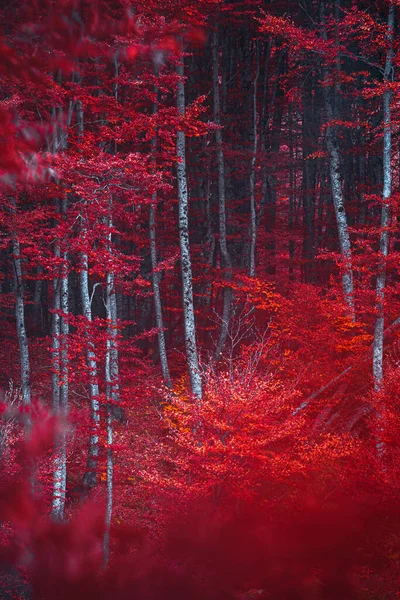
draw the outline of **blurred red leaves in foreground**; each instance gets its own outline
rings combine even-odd
[[[380,598],[379,593],[393,593],[398,583],[397,566],[400,554],[400,508],[394,497],[386,494],[383,482],[366,478],[349,493],[337,490],[328,497],[318,497],[318,489],[328,474],[316,471],[306,485],[300,483],[292,498],[269,500],[260,493],[251,498],[236,491],[234,500],[229,500],[229,490],[220,498],[212,494],[199,496],[189,494],[173,502],[160,491],[158,499],[166,516],[157,534],[133,523],[114,527],[112,534],[112,557],[107,569],[103,568],[104,505],[100,495],[76,504],[68,521],[62,523],[51,521],[37,472],[48,457],[48,450],[58,425],[55,418],[36,406],[29,416],[30,431],[19,435],[14,444],[18,450],[12,468],[2,469],[0,493],[2,596],[50,600],[54,598],[88,600],[101,598],[161,600],[254,598],[299,599]],[[260,481],[261,488],[268,489],[272,482]],[[348,475],[350,480],[354,475],[350,465]],[[25,414],[19,424],[26,427]]]

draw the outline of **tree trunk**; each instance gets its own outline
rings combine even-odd
[[[164,382],[167,387],[171,389],[171,381],[167,357],[163,318],[161,298],[160,287],[160,274],[157,270],[157,258],[156,235],[156,218],[157,196],[156,192],[153,193],[149,216],[149,224],[150,246],[152,270],[152,281],[154,301],[154,307],[156,320],[156,324],[158,331],[158,343],[161,368]]]
[[[344,271],[342,277],[342,286],[344,295],[348,308],[349,317],[355,322],[354,293],[351,244],[349,235],[340,175],[340,159],[338,145],[333,126],[326,127],[326,141],[329,158],[329,171],[332,194],[338,233],[340,250],[344,266]],[[324,88],[325,104],[327,111],[328,121],[332,120],[332,112],[330,102],[328,98],[330,91]]]
[[[116,404],[119,400],[119,369],[118,330],[117,307],[115,285],[115,276],[113,270],[109,270],[106,276],[106,296],[105,301],[107,325],[106,357],[105,366],[106,390],[106,397],[108,405],[107,414],[107,495],[105,525],[104,546],[104,564],[107,565],[109,559],[110,545],[110,527],[112,518],[113,496],[113,473],[114,469],[113,458],[113,416],[116,410]],[[111,229],[113,225],[112,216],[112,201],[110,200],[108,224],[109,229],[108,238],[108,252],[112,254],[112,249],[111,245],[112,237]]]
[[[343,265],[342,285],[344,296],[348,309],[349,316],[353,322],[355,321],[354,292],[351,243],[348,229],[340,171],[340,158],[338,141],[335,126],[330,124],[334,118],[334,110],[332,102],[331,91],[330,87],[326,84],[329,79],[328,69],[325,65],[323,68],[323,76],[324,82],[323,89],[325,109],[328,123],[325,136],[329,162],[329,171],[333,202],[338,232],[339,244]],[[321,3],[322,25],[322,34],[324,41],[328,40],[324,24],[324,2]]]
[[[60,375],[60,310],[61,306],[60,293],[60,279],[58,275],[54,277],[52,284],[53,290],[53,302],[52,325],[52,405],[54,413],[58,413],[60,402],[60,387],[59,383]],[[56,237],[53,254],[56,263],[59,262],[60,256],[60,248],[59,241]],[[56,272],[60,269],[57,263],[56,268]]]
[[[100,420],[99,389],[97,377],[97,362],[92,334],[90,330],[92,319],[91,299],[89,293],[88,260],[87,254],[83,253],[81,256],[81,263],[80,278],[82,309],[86,322],[86,329],[87,349],[86,356],[88,369],[91,416],[91,429],[87,462],[87,468],[84,476],[83,483],[86,492],[95,486],[96,482],[96,473],[99,449],[99,432]]]
[[[15,312],[18,342],[19,346],[20,356],[21,390],[22,400],[22,404],[27,407],[31,402],[30,367],[28,339],[25,324],[24,286],[20,250],[20,244],[18,239],[18,235],[15,231],[13,234],[13,250],[14,272],[15,304]]]
[[[317,88],[314,77],[310,76],[305,83],[303,89],[302,139],[303,137],[302,193],[303,215],[303,257],[304,261],[303,272],[304,281],[307,283],[315,283],[316,277],[316,273],[315,256],[316,252],[315,229],[316,188],[317,174],[317,160],[309,158],[317,149],[320,124],[320,115],[319,104],[316,97],[317,93]]]
[[[55,451],[53,481],[53,490],[52,513],[53,518],[61,521],[64,517],[67,475],[67,450],[66,421],[68,409],[69,370],[68,347],[69,321],[68,323],[69,307],[68,280],[68,252],[64,249],[62,253],[62,260],[61,271],[57,286],[58,303],[61,314],[58,327],[59,331],[58,358],[59,373],[58,382],[59,386],[58,405],[53,407],[57,411],[61,424],[61,430],[55,442]],[[61,200],[61,213],[65,215],[67,210],[67,199]],[[56,399],[55,395],[53,391],[53,403]]]
[[[90,298],[89,289],[88,255],[85,252],[81,254],[80,279],[80,287],[81,295],[82,313],[86,320],[86,329],[85,336],[87,341],[86,360],[88,369],[89,381],[90,411],[91,432],[90,432],[88,453],[86,471],[83,478],[83,486],[85,495],[96,485],[97,475],[96,471],[97,467],[99,451],[100,404],[99,403],[99,388],[97,374],[97,361],[94,342],[92,338],[91,326],[92,320],[92,300],[95,289],[92,293]],[[84,132],[84,115],[82,102],[78,99],[75,104],[78,134],[80,138]],[[84,238],[86,223],[83,223],[81,234]]]
[[[258,132],[257,121],[258,117],[257,112],[257,88],[259,73],[259,61],[258,44],[256,47],[256,70],[253,83],[253,151],[251,163],[250,182],[250,248],[249,273],[250,277],[254,277],[256,268],[255,263],[256,244],[257,234],[256,203],[255,191],[256,183],[256,166],[258,143]]]
[[[107,483],[106,502],[105,529],[103,543],[103,561],[104,567],[107,567],[109,561],[110,551],[110,530],[112,518],[113,504],[113,480],[114,468],[112,443],[113,445],[113,430],[112,413],[108,408],[107,415],[107,456],[106,479]]]
[[[226,341],[228,335],[232,301],[232,290],[229,284],[232,278],[232,263],[227,244],[226,206],[225,187],[225,170],[222,132],[220,128],[215,131],[216,139],[218,178],[219,234],[219,240],[221,263],[221,267],[224,271],[225,279],[227,284],[223,291],[223,307],[219,337],[215,353],[215,359],[218,360]],[[219,86],[219,42],[217,28],[213,33],[213,79],[214,121],[220,127],[220,109]]]
[[[210,171],[211,167],[210,162],[211,162],[209,153],[207,164],[207,171],[204,195],[205,195],[205,215],[206,225],[205,244],[206,266],[204,274],[205,282],[204,301],[207,307],[211,307],[213,278],[210,274],[214,259],[216,244],[215,236],[213,230],[212,207],[211,179],[212,175]],[[205,146],[207,146],[208,141],[206,137],[205,142]]]
[[[161,276],[157,269],[156,221],[157,201],[157,191],[152,194],[152,202],[149,211],[149,226],[150,248],[152,275],[152,281],[155,315],[156,321],[159,353],[162,373],[164,382],[167,387],[171,389],[171,381],[167,357],[165,337],[160,287],[160,282]],[[152,141],[153,162],[155,166],[156,158],[157,139],[155,135]],[[153,107],[153,114],[156,115],[158,111],[158,105],[156,100]],[[155,89],[156,96],[158,96],[158,88]]]
[[[268,112],[267,127],[271,119],[270,129],[265,132],[268,139],[265,150],[269,150],[270,160],[270,165],[265,171],[263,184],[265,197],[265,228],[267,235],[267,241],[266,246],[270,259],[269,263],[266,268],[267,273],[274,276],[276,273],[277,259],[276,254],[277,250],[276,231],[277,203],[277,177],[276,173],[277,167],[272,165],[276,162],[280,147],[280,141],[281,137],[285,95],[280,80],[287,68],[287,54],[286,50],[280,49],[276,67],[276,80],[273,91],[271,95]]]
[[[288,110],[289,147],[290,166],[289,167],[289,202],[288,221],[289,241],[288,245],[289,255],[289,277],[290,281],[294,281],[294,267],[295,241],[293,238],[293,233],[295,217],[296,197],[296,164],[294,152],[293,127],[293,117],[291,108],[289,105]]]
[[[42,297],[43,281],[40,277],[43,273],[43,267],[40,265],[38,265],[37,270],[37,278],[34,285],[34,303],[32,312],[33,316],[33,320],[39,331],[42,329],[42,310],[41,301]]]
[[[178,128],[176,145],[177,151],[177,177],[179,212],[179,231],[183,296],[183,308],[186,352],[192,392],[200,401],[202,397],[202,384],[198,356],[196,338],[196,330],[194,313],[191,260],[190,253],[188,211],[188,194],[186,172],[185,132]],[[184,65],[184,57],[176,70],[180,78],[177,85],[177,103],[178,115],[183,118],[185,114]]]
[[[386,279],[386,259],[388,254],[389,244],[389,233],[387,229],[390,222],[390,206],[388,201],[391,195],[391,110],[390,106],[391,98],[391,90],[386,87],[383,96],[383,125],[384,129],[383,150],[383,200],[381,216],[380,251],[380,258],[377,278],[376,283],[376,298],[377,316],[375,326],[373,346],[373,372],[374,386],[377,391],[383,386],[383,343],[384,321],[384,298]],[[384,81],[387,86],[392,74],[393,50],[394,4],[390,4],[388,18],[388,31],[387,36],[389,43],[389,48],[387,53],[384,74]]]
[[[51,348],[52,356],[52,408],[54,413],[59,415],[60,411],[60,334],[61,284],[58,272],[54,278],[52,283],[53,291],[53,307],[51,333],[52,335],[52,344]],[[55,442],[55,457],[54,462],[53,485],[52,513],[53,519],[62,520],[62,495],[63,491],[62,482],[62,475],[60,467],[60,455],[58,445],[58,439]],[[60,258],[60,246],[59,241],[56,236],[53,253],[55,261],[58,263]],[[55,270],[59,272],[59,265],[56,263]],[[59,204],[57,200],[58,208],[59,210]]]
[[[64,247],[61,258],[60,242],[56,233],[56,238],[54,248],[54,257],[57,263],[62,258],[62,266],[56,265],[57,276],[53,278],[53,307],[54,311],[52,317],[52,388],[53,410],[60,421],[60,433],[56,435],[55,446],[53,480],[52,518],[62,522],[64,515],[67,474],[66,454],[67,450],[66,425],[68,402],[68,335],[69,331],[68,316],[69,311],[68,292],[68,254]],[[67,113],[66,127],[64,127],[63,108],[54,109],[54,120],[58,111],[58,119],[55,125],[53,140],[53,153],[67,149],[68,139],[68,129],[71,123],[74,105],[74,101],[70,100]],[[65,196],[61,201],[55,200],[56,209],[60,218],[66,215],[68,202]],[[58,82],[61,86],[61,71],[58,75]],[[65,247],[66,240],[64,238],[63,243]]]

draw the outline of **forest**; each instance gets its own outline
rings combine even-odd
[[[400,0],[0,0],[0,599],[24,600],[397,600],[400,586]]]

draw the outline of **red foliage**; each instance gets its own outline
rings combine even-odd
[[[397,321],[399,309],[398,191],[382,199],[380,176],[360,171],[380,162],[383,133],[379,110],[384,92],[392,90],[393,134],[398,132],[398,83],[382,80],[388,45],[385,2],[368,3],[368,12],[353,2],[341,7],[341,28],[328,1],[323,36],[315,3],[264,3],[258,2],[184,1],[127,1],[40,0],[15,6],[3,1],[4,32],[0,40],[0,207],[1,313],[0,376],[6,390],[0,398],[0,518],[1,596],[39,600],[95,599],[318,600],[397,598],[400,561],[399,497],[400,431]],[[189,189],[190,237],[197,333],[204,392],[201,401],[191,394],[185,355],[176,175],[176,131],[185,133]],[[338,251],[324,137],[333,129],[347,173],[343,186],[353,254],[355,322],[347,315],[341,282],[347,264]],[[393,247],[385,263],[385,388],[372,388],[371,351],[377,312],[374,280],[382,267],[380,212],[387,203],[394,217],[387,230]],[[6,385],[19,379],[20,346],[15,333],[15,296],[22,300],[29,345],[33,404],[20,407],[20,391]],[[67,468],[65,521],[50,518],[59,439],[65,439]],[[172,387],[162,384],[153,302],[156,277],[160,286]],[[107,485],[113,456],[113,507],[109,564],[103,566]],[[227,339],[220,360],[212,359],[228,289],[232,295]],[[97,438],[96,485],[89,494],[85,484],[89,438]],[[63,385],[61,357],[68,362],[69,419],[51,399]],[[256,212],[257,245],[255,273],[249,275],[248,260],[250,211]],[[84,314],[78,285],[87,261],[91,318]],[[325,115],[321,99],[327,89],[335,88],[335,115]],[[105,313],[111,276],[118,312],[115,322]],[[185,115],[176,112],[177,83],[185,83]],[[58,303],[61,277],[67,278],[68,315]],[[118,377],[108,373],[111,344],[118,352]],[[221,222],[226,219],[230,262],[223,254]],[[227,211],[221,216],[221,178],[225,177]],[[156,267],[149,248],[150,233],[157,239]],[[214,55],[210,33],[224,36]],[[393,180],[399,181],[398,155],[393,158]],[[212,109],[218,87],[222,116]],[[211,57],[217,56],[218,72],[211,73]],[[307,201],[313,214],[312,227],[307,221]],[[184,79],[176,70],[186,60]],[[221,177],[221,153],[227,170]],[[92,414],[98,401],[98,422]]]

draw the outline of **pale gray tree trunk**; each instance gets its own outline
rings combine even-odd
[[[60,313],[61,307],[60,278],[58,273],[54,278],[52,283],[53,289],[53,304],[52,325],[52,343],[51,347],[52,357],[52,407],[55,414],[59,415],[60,409]],[[59,471],[59,457],[58,438],[55,441],[55,451],[53,481],[52,516],[57,520],[62,520],[61,500],[62,496],[62,482]],[[60,260],[60,247],[59,240],[55,239],[53,254],[57,262]],[[57,271],[60,266],[56,266]]]
[[[384,299],[386,279],[386,260],[389,248],[389,236],[388,227],[390,223],[390,208],[389,201],[391,194],[392,179],[391,166],[391,110],[390,106],[391,98],[391,90],[386,87],[383,97],[383,125],[384,129],[383,150],[383,201],[381,215],[380,254],[378,273],[376,283],[376,298],[377,316],[375,324],[373,347],[373,376],[375,391],[381,389],[383,382],[383,350],[384,316]],[[388,17],[388,29],[387,36],[389,43],[389,48],[387,53],[384,74],[384,81],[387,86],[392,76],[393,60],[393,34],[395,10],[394,5],[390,3]]]
[[[107,408],[107,456],[106,479],[106,502],[105,529],[103,541],[103,558],[104,568],[108,565],[110,553],[110,531],[113,509],[113,477],[114,473],[113,440],[113,416],[116,410],[116,403],[120,401],[119,384],[118,316],[118,310],[115,286],[115,273],[113,267],[107,271],[106,278],[105,302],[107,325],[105,372]],[[110,195],[108,209],[108,220],[107,249],[111,259],[112,253],[113,201]],[[114,57],[114,65],[115,79],[117,79],[119,68],[117,56]],[[118,86],[117,81],[114,85],[114,98],[118,103]],[[117,153],[117,142],[114,140],[114,152]]]
[[[329,167],[330,180],[340,248],[344,271],[342,277],[342,286],[345,300],[347,304],[349,316],[355,322],[354,292],[351,245],[344,202],[340,172],[340,156],[336,133],[334,127],[328,125],[326,129],[326,143],[328,151]],[[326,112],[328,121],[333,121],[333,110],[328,88],[324,85],[324,95]]]
[[[110,551],[110,530],[112,518],[113,506],[113,480],[114,468],[112,444],[113,444],[113,420],[111,411],[107,410],[107,456],[106,479],[106,484],[107,488],[106,495],[105,529],[103,543],[103,561],[104,567],[107,567],[109,561]]]
[[[179,128],[177,132],[176,148],[177,152],[177,178],[179,213],[179,232],[181,264],[184,324],[186,353],[192,393],[200,400],[202,396],[202,383],[197,348],[193,296],[191,259],[190,254],[188,208],[188,194],[186,169],[185,132]],[[184,118],[185,112],[184,65],[184,57],[177,67],[177,72],[179,79],[177,86],[177,107],[179,116]]]
[[[86,472],[82,483],[87,490],[94,487],[96,483],[96,473],[99,450],[100,405],[99,404],[99,389],[97,375],[97,362],[94,343],[90,329],[92,319],[91,298],[89,292],[88,257],[86,253],[82,253],[81,258],[80,283],[81,291],[82,311],[87,323],[86,335],[87,341],[87,349],[86,356],[89,379],[89,385],[91,416],[91,429]]]
[[[330,124],[334,119],[334,110],[332,102],[331,89],[327,82],[329,78],[328,68],[324,66],[322,71],[324,80],[323,91],[326,114],[328,122],[325,137],[328,153],[329,171],[332,195],[337,226],[340,251],[343,263],[342,287],[350,318],[355,322],[354,291],[351,243],[348,228],[340,171],[340,155],[336,129],[334,125]],[[326,42],[327,36],[325,27],[324,12],[324,2],[321,2],[322,37]]]
[[[64,512],[66,492],[67,470],[67,449],[66,422],[68,407],[68,335],[69,331],[68,318],[69,309],[68,296],[68,254],[64,248],[61,256],[60,241],[56,239],[54,249],[54,257],[58,262],[62,257],[62,265],[57,267],[57,275],[53,280],[53,293],[54,297],[52,321],[52,387],[53,409],[60,421],[60,430],[55,439],[53,482],[52,515],[53,519],[60,521],[64,519]],[[53,109],[54,127],[55,125],[52,148],[53,153],[66,150],[68,142],[68,129],[71,123],[74,106],[74,101],[69,101],[66,123],[66,128],[64,125],[63,108]],[[61,200],[56,200],[56,207],[60,218],[66,214],[68,201],[65,197]],[[61,86],[61,73],[58,73],[58,81]]]
[[[388,229],[391,217],[389,200],[391,195],[392,180],[391,161],[391,144],[392,140],[391,123],[391,91],[387,86],[392,77],[393,61],[393,33],[395,13],[394,4],[389,4],[387,38],[389,43],[384,70],[384,82],[386,86],[383,96],[383,125],[384,129],[383,150],[383,201],[381,215],[380,251],[376,288],[376,302],[377,316],[375,324],[373,344],[373,366],[372,364],[374,387],[375,391],[380,391],[384,385],[383,362],[384,320],[384,300],[386,280],[386,261],[389,249],[389,234]],[[384,427],[381,411],[377,411],[378,425],[378,430],[376,438],[376,448],[378,457],[383,459],[385,454],[385,446],[382,436]]]
[[[253,83],[253,151],[251,163],[250,180],[250,249],[249,272],[250,277],[255,277],[255,255],[256,251],[257,229],[256,198],[255,196],[256,178],[256,164],[258,144],[258,132],[257,121],[258,117],[257,112],[257,89],[259,73],[259,64],[258,45],[256,51],[256,70]]]
[[[54,277],[52,284],[53,288],[53,304],[52,325],[52,406],[54,412],[58,413],[60,402],[60,387],[59,383],[60,379],[60,310],[61,306],[60,291],[60,279],[58,275]],[[60,258],[60,248],[59,241],[57,238],[54,243],[54,247],[53,254],[56,262],[58,263]],[[59,268],[57,265],[57,271]]]
[[[225,164],[224,160],[222,131],[220,128],[215,131],[216,141],[217,162],[218,174],[219,239],[221,267],[225,272],[225,279],[227,284],[223,290],[223,306],[219,336],[215,353],[215,359],[218,360],[225,344],[228,335],[232,301],[232,289],[229,284],[232,278],[232,263],[227,243],[226,205],[225,182]],[[217,28],[213,33],[213,41],[212,45],[213,55],[213,102],[214,122],[219,126],[221,125],[220,110],[219,77],[219,42]]]
[[[115,402],[119,400],[118,367],[118,351],[116,339],[117,333],[117,316],[113,274],[107,274],[106,293],[106,309],[108,325],[107,330],[107,341],[105,371],[106,381],[106,396],[108,404],[107,411],[107,439],[106,498],[105,530],[103,542],[104,560],[104,566],[108,565],[110,550],[110,528],[112,519],[113,505],[113,474],[114,470],[113,451],[113,410]]]
[[[92,319],[92,300],[95,289],[94,287],[90,297],[89,288],[88,257],[87,253],[82,253],[81,258],[80,281],[82,312],[86,320],[86,335],[87,343],[86,360],[88,369],[89,381],[90,411],[91,431],[89,439],[89,445],[86,471],[83,480],[83,486],[86,493],[96,485],[97,475],[96,471],[98,462],[99,448],[100,411],[99,396],[99,389],[97,373],[97,361],[94,342],[90,331]],[[76,108],[77,127],[79,136],[82,136],[84,132],[84,120],[83,106],[81,100],[77,100],[75,104]],[[83,222],[82,235],[86,233],[85,229],[87,225]]]
[[[113,500],[113,472],[114,470],[112,445],[113,441],[113,417],[115,406],[120,399],[119,390],[119,362],[118,339],[118,320],[114,270],[109,270],[106,276],[106,288],[105,301],[107,325],[106,358],[105,363],[106,397],[108,405],[107,416],[107,472],[106,476],[107,486],[107,494],[105,524],[105,531],[103,544],[104,550],[104,566],[108,564],[110,548],[110,527],[112,518]],[[111,230],[113,225],[112,216],[112,201],[110,199],[108,225],[109,229],[108,238],[108,251],[111,255],[112,249],[112,235]]]
[[[24,285],[19,240],[18,235],[15,231],[12,236],[13,250],[14,274],[15,302],[15,311],[17,334],[20,356],[21,389],[22,399],[23,406],[29,405],[31,401],[30,368],[29,350],[28,339],[26,331],[25,320],[24,289]]]
[[[117,310],[114,283],[114,273],[107,273],[106,290],[106,315],[108,324],[107,327],[107,340],[105,370],[106,384],[106,398],[108,403],[107,414],[107,454],[106,483],[107,487],[106,494],[105,530],[103,543],[104,559],[104,566],[108,565],[110,550],[110,528],[112,519],[113,503],[113,474],[114,470],[113,451],[113,410],[115,402],[119,400],[118,367],[117,328]]]
[[[67,413],[68,403],[69,379],[68,337],[69,331],[69,301],[68,278],[68,252],[64,250],[62,255],[63,263],[62,265],[60,294],[61,308],[61,341],[60,364],[61,381],[60,382],[60,406],[63,411]]]
[[[59,375],[57,379],[59,393],[57,398],[53,390],[53,404],[61,423],[60,431],[55,441],[55,449],[53,483],[52,515],[55,520],[63,521],[65,504],[67,473],[67,446],[66,423],[68,408],[69,370],[68,347],[69,324],[68,322],[69,308],[68,279],[68,252],[64,249],[61,256],[62,260],[59,277],[55,286],[55,293],[58,297],[59,310],[61,314],[58,323],[59,342],[58,347],[58,363]],[[67,209],[67,199],[62,199],[61,204],[61,213],[65,216]],[[57,405],[54,404],[57,399]]]

